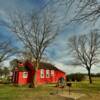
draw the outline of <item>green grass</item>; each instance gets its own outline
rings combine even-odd
[[[20,86],[16,87],[10,84],[0,84],[0,100],[65,100],[67,99],[54,95],[50,95],[50,93],[56,93],[57,91],[57,89],[54,84],[50,84],[41,86],[38,86],[38,87],[34,89],[32,88],[28,88],[28,86]],[[91,98],[95,96],[99,98],[100,96],[99,97],[100,91],[100,79],[96,80],[95,78],[95,82],[94,80],[93,84],[89,84],[88,81],[78,82],[76,82],[72,83],[71,91],[77,93],[77,92],[80,93],[84,93],[90,96],[91,96]],[[68,91],[68,87],[64,89],[64,91]],[[90,99],[93,100],[100,100],[98,99]],[[63,90],[59,89],[60,92]],[[89,98],[86,99],[85,100],[89,100]],[[83,100],[85,99],[83,99],[81,99]]]
[[[86,92],[90,91],[93,92],[99,92],[100,90],[100,78],[96,79],[97,78],[93,79],[93,83],[91,84],[90,85],[88,80],[80,82],[74,82],[73,84],[73,88],[76,89],[80,89],[85,91]]]
[[[87,92],[89,91],[94,92],[96,91],[96,92],[100,91],[100,83],[96,83],[90,84],[86,82],[80,82],[78,83],[73,83],[73,89],[80,89],[86,91],[84,92],[88,91]]]
[[[44,86],[38,86],[38,87],[34,89],[32,88],[28,88],[28,86],[21,87],[23,86],[16,87],[12,85],[9,85],[5,84],[7,85],[0,84],[0,100],[34,100],[32,99],[39,100],[37,99],[42,100],[41,98],[48,98],[45,100],[48,100],[49,97],[51,92],[57,91],[56,90],[53,86],[49,85],[48,87],[48,85]]]

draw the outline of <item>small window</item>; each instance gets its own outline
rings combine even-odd
[[[48,70],[46,70],[46,78],[50,78],[50,71]]]
[[[43,78],[44,78],[44,69],[41,69],[40,72],[40,77]]]
[[[51,70],[51,76],[54,76],[54,70]]]
[[[28,72],[23,72],[23,78],[27,78],[28,76]]]

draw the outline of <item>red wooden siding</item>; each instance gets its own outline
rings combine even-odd
[[[38,69],[36,75],[37,73],[36,77],[36,81],[38,85],[43,84],[50,83],[54,83],[58,82],[59,78],[63,77],[64,79],[65,77],[65,73],[58,69],[42,69],[44,71],[42,72],[43,76],[41,78],[41,69],[40,69]],[[13,75],[14,73],[13,78],[13,83],[16,83],[20,85],[24,85],[30,83],[31,82],[34,75],[34,69],[32,69],[32,63],[30,69],[31,70],[21,71],[14,71]],[[27,77],[23,77],[23,73],[27,73]],[[20,68],[24,67],[23,64],[19,64],[22,66]]]
[[[26,72],[19,72],[19,73],[18,77],[19,75],[18,80],[18,84],[23,85],[28,83],[28,77],[27,75],[27,78],[23,77],[23,73],[24,73]],[[28,75],[28,71],[27,73]]]
[[[37,76],[36,81],[37,79],[37,84],[41,84],[50,83],[54,83],[58,82],[59,78],[64,77],[65,79],[65,73],[59,71],[55,71],[54,69],[54,75],[52,77],[51,73],[51,69],[50,71],[49,69],[50,77],[47,78],[46,75],[46,69],[44,69],[44,78],[41,78],[41,75],[40,70],[41,70],[40,68],[37,72]]]

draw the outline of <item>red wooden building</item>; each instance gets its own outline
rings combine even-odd
[[[38,85],[43,84],[50,83],[54,83],[58,82],[58,81],[61,77],[65,78],[66,75],[65,72],[62,71],[57,68],[53,65],[49,63],[47,63],[41,62],[40,65],[39,69],[37,70],[37,74],[36,81]],[[35,64],[33,64],[28,61],[27,61],[23,63],[22,62],[18,62],[18,67],[16,67],[13,71],[13,75],[12,79],[13,83],[15,83],[19,85],[25,85],[30,83],[32,79],[32,76],[34,76],[34,70]]]

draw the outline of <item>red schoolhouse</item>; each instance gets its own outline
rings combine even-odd
[[[58,82],[58,81],[62,76],[65,80],[66,75],[65,72],[62,71],[57,68],[53,65],[49,63],[46,63],[42,62],[41,61],[40,66],[37,71],[36,81],[38,85],[43,84],[50,83],[54,83]],[[18,62],[18,67],[16,67],[13,71],[12,82],[19,85],[25,85],[30,83],[32,79],[32,76],[34,76],[34,70],[35,64],[28,61],[27,61],[23,63],[22,62]]]

